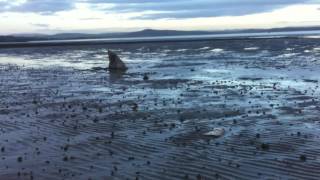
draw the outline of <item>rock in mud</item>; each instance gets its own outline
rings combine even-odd
[[[145,81],[149,80],[149,76],[146,74],[144,74],[143,80]]]
[[[121,60],[117,54],[109,50],[108,49],[109,63],[109,69],[112,70],[119,70],[124,71],[128,69],[124,62]]]
[[[206,136],[219,137],[223,136],[225,132],[224,128],[214,128],[213,130],[203,134]]]

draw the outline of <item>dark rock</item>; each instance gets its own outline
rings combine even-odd
[[[149,78],[147,74],[144,74],[143,80],[145,81],[149,80]]]
[[[69,159],[66,155],[63,159],[63,161],[68,161]]]
[[[264,150],[269,150],[270,148],[271,147],[267,144],[263,143],[261,145],[261,149]]]
[[[134,103],[132,109],[133,111],[137,111],[138,109],[138,104]]]
[[[308,158],[304,155],[301,155],[300,158],[301,161],[306,161],[307,159]]]
[[[117,54],[109,50],[108,49],[109,63],[109,70],[120,70],[124,71],[128,69],[125,64],[119,57]]]
[[[260,138],[260,134],[258,132],[256,135],[256,138]]]

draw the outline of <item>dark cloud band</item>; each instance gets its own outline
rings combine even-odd
[[[44,14],[51,14],[60,11],[69,10],[74,8],[74,2],[76,1],[68,0],[27,0],[26,2],[16,5],[13,3],[11,3],[15,0],[8,1],[0,2],[0,11],[2,12],[6,11],[7,12],[32,12]]]
[[[117,0],[111,1],[117,5],[112,9],[113,11],[134,12],[150,11],[154,11],[156,13],[149,14],[137,18],[146,19],[176,18],[189,18],[206,17],[229,16],[235,16],[251,14],[261,12],[266,12],[271,11],[275,9],[284,7],[289,5],[307,3],[311,3],[311,0],[261,0],[257,1],[249,0],[193,0],[159,1],[135,1],[123,0],[117,3],[116,4]]]
[[[217,16],[235,16],[244,15],[261,12],[265,12],[290,5],[302,3],[320,3],[320,0],[255,0],[257,1],[249,0],[176,0],[29,0],[17,6],[5,6],[12,1],[0,1],[0,11],[21,12],[34,12],[44,14],[51,14],[56,12],[69,10],[73,9],[76,3],[85,3],[92,6],[93,10],[101,4],[111,4],[116,5],[110,9],[105,9],[106,12],[114,12],[118,13],[133,12],[144,12],[146,11],[153,12],[146,15],[135,18],[144,19],[178,18],[216,17]]]

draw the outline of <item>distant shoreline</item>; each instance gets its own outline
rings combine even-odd
[[[114,44],[123,44],[146,43],[154,43],[177,42],[188,42],[197,41],[220,40],[238,40],[261,39],[288,38],[302,38],[306,36],[311,36],[315,35],[320,37],[320,31],[292,31],[290,32],[279,32],[257,33],[241,33],[223,34],[201,35],[172,36],[152,37],[141,37],[119,38],[92,39],[85,39],[63,40],[55,40],[39,41],[17,42],[6,42],[0,43],[0,48],[14,48],[37,47],[63,46],[72,46],[91,45]]]

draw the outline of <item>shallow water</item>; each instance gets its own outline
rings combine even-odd
[[[319,145],[320,121],[319,95],[320,41],[314,38],[303,39],[269,39],[213,41],[173,43],[149,43],[144,44],[81,46],[8,49],[0,49],[0,179],[133,179],[200,179],[320,179]],[[125,74],[112,74],[104,70],[93,70],[94,67],[107,67],[107,49],[112,49],[118,53],[128,65],[129,69]],[[215,128],[225,128],[225,134],[220,138],[205,137],[203,134]],[[143,81],[144,74],[148,74],[149,80]]]

